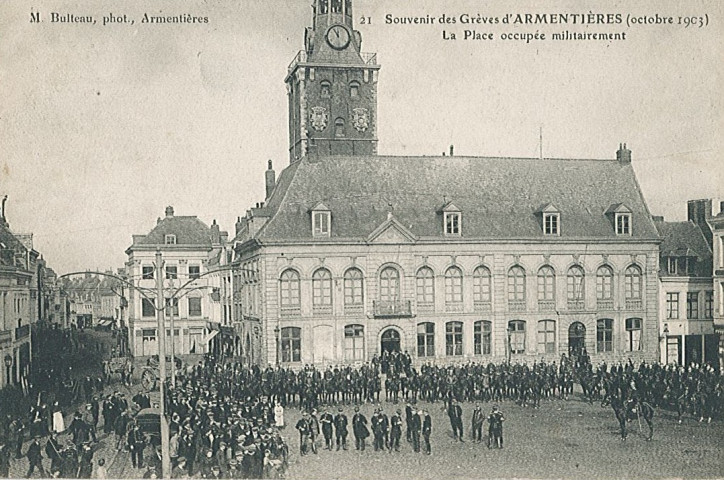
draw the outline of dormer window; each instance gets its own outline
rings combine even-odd
[[[167,245],[174,245],[178,242],[177,241],[176,235],[172,234],[166,234],[164,243]]]
[[[615,219],[616,227],[616,235],[631,235],[631,213],[616,213]]]
[[[675,257],[668,257],[667,262],[667,270],[670,275],[677,275],[678,273],[678,265],[677,258]]]
[[[329,237],[331,233],[331,212],[325,205],[320,203],[312,209],[312,231],[314,237]]]
[[[559,226],[560,222],[560,218],[558,213],[545,213],[543,217],[544,222],[544,234],[549,235],[556,236],[560,234]]]
[[[460,226],[461,214],[458,212],[445,212],[445,231],[446,235],[460,235]]]

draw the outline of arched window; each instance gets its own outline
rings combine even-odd
[[[335,121],[335,137],[339,138],[340,137],[344,137],[345,135],[345,122],[343,118],[337,118]]]
[[[463,281],[462,271],[457,267],[453,266],[453,267],[448,268],[445,274],[445,301],[447,305],[456,304],[462,304],[463,300],[462,295],[462,279]]]
[[[508,272],[508,295],[509,309],[513,311],[520,311],[525,310],[526,293],[525,290],[525,272],[521,266],[513,266]]]
[[[363,306],[363,276],[361,271],[356,268],[349,268],[344,275],[344,297],[345,307],[354,306]]]
[[[400,295],[400,283],[399,272],[394,267],[385,267],[380,274],[380,302],[395,302],[399,301]]]
[[[355,324],[353,325],[346,325],[344,329],[345,343],[345,359],[349,361],[361,361],[365,359],[364,354],[364,329],[363,325]]]
[[[318,308],[322,308],[331,307],[332,301],[332,276],[328,269],[317,269],[312,276],[313,302],[313,307]]]
[[[358,82],[354,81],[350,83],[350,96],[351,98],[355,98],[359,96],[359,88],[360,84]]]
[[[612,301],[613,299],[613,271],[610,266],[605,265],[598,268],[596,278],[596,289],[597,303],[602,307],[612,309],[613,307]]]
[[[487,355],[491,354],[492,346],[491,338],[492,336],[492,325],[490,321],[476,321],[474,324],[474,355]]]
[[[642,320],[639,318],[626,318],[627,343],[627,347],[628,351],[638,351],[642,349],[641,341],[642,333]]]
[[[613,319],[599,319],[597,322],[597,352],[600,353],[613,351]]]
[[[556,353],[555,344],[555,321],[551,320],[542,320],[538,322],[538,353],[542,353],[551,354]]]
[[[301,328],[297,327],[286,327],[281,329],[280,336],[280,343],[281,353],[280,357],[282,362],[301,362]]]
[[[425,311],[430,311],[434,310],[434,274],[431,268],[427,267],[421,267],[416,274],[416,296],[418,309]]]
[[[525,321],[519,320],[513,320],[508,323],[509,342],[510,354],[520,354],[525,353],[525,346],[526,334]]]
[[[294,270],[289,269],[283,272],[280,277],[280,301],[282,314],[291,313],[295,310],[298,312],[300,305],[300,285],[299,274]]]
[[[636,265],[630,265],[625,272],[625,297],[627,305],[627,309],[641,308],[642,290],[642,273],[640,268]]]
[[[490,309],[491,299],[491,277],[490,270],[483,266],[478,266],[473,273],[473,298],[476,311],[477,310],[484,310],[486,311]]]
[[[435,355],[435,350],[434,341],[435,337],[434,332],[434,323],[430,322],[424,322],[417,325],[417,353],[418,357],[431,357]]]
[[[549,266],[544,266],[539,269],[537,276],[538,286],[538,298],[539,310],[555,310],[555,274],[553,268]]]
[[[325,80],[320,83],[320,94],[322,98],[327,98],[331,97],[331,83]]]
[[[446,356],[459,356],[463,354],[463,323],[458,321],[446,322]]]
[[[583,310],[585,302],[584,290],[585,286],[585,274],[583,268],[577,265],[572,267],[568,270],[567,279],[567,290],[568,308],[574,310]]]

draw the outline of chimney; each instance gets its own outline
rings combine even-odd
[[[165,210],[165,214],[167,218],[169,217],[173,217],[174,215],[174,210],[172,206],[167,206]]]
[[[627,149],[627,147],[625,143],[622,144],[621,143],[617,152],[617,161],[622,164],[631,164],[631,150]]]
[[[242,223],[241,218],[239,215],[235,224],[235,235],[238,235],[244,225],[244,223]]]
[[[449,156],[454,156],[454,145],[450,145],[449,150]]]
[[[210,228],[210,232],[212,244],[219,244],[220,242],[220,229],[215,219],[214,219]]]
[[[664,220],[664,216],[658,216],[652,215],[652,220],[655,222],[663,222]]]
[[[8,226],[8,224],[6,214],[6,209],[7,195],[5,195],[2,200],[2,204],[0,212],[0,224],[5,225],[3,226]]]
[[[698,200],[691,200],[687,202],[688,220],[699,226],[710,247],[713,248],[713,237],[711,229],[708,222],[712,217],[712,199],[700,199]]]
[[[265,173],[266,198],[264,199],[268,200],[273,192],[276,183],[275,178],[275,172],[272,166],[272,161],[271,158],[268,162],[268,168]]]

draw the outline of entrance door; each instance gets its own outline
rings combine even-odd
[[[584,325],[580,322],[575,322],[569,326],[568,341],[568,350],[570,358],[577,358],[582,352],[585,347],[585,336],[586,330]]]
[[[401,351],[400,340],[400,335],[398,331],[392,328],[390,328],[383,332],[381,339],[381,353],[387,351],[388,353],[397,352],[399,353]]]

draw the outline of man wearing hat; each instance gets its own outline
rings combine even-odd
[[[503,424],[504,418],[503,413],[499,410],[497,405],[494,405],[491,413],[488,417],[489,427],[488,448],[493,448],[493,446],[503,449]]]
[[[178,458],[177,465],[172,469],[171,476],[173,478],[184,478],[189,477],[186,468],[186,463],[187,461],[185,457],[182,456]]]
[[[334,419],[335,430],[336,436],[336,449],[338,452],[341,446],[344,450],[348,450],[347,449],[346,439],[348,434],[348,418],[344,413],[342,407],[339,407],[338,412]]]
[[[477,403],[473,411],[472,418],[472,437],[474,442],[479,443],[482,441],[482,433],[484,420],[484,415],[482,411],[481,407],[479,403]]]
[[[51,459],[51,464],[50,471],[52,472],[60,469],[62,462],[61,447],[58,441],[56,432],[51,432],[50,437],[46,443],[45,449],[45,453],[47,458]]]
[[[355,437],[355,442],[356,450],[365,451],[365,440],[369,435],[369,431],[367,427],[367,420],[363,413],[359,413],[359,407],[355,407],[355,414],[352,419],[353,427],[353,433]]]
[[[421,424],[421,420],[415,407],[412,407],[411,412],[411,416],[408,420],[407,427],[411,434],[411,439],[413,446],[413,450],[416,452],[420,452],[420,434],[422,425]]]
[[[321,428],[325,441],[325,448],[328,450],[332,450],[333,441],[332,438],[333,430],[332,426],[334,422],[334,416],[330,413],[329,408],[325,408],[320,419],[321,424]]]
[[[300,455],[305,456],[307,453],[307,449],[309,440],[310,432],[310,425],[308,412],[304,411],[301,419],[297,423],[295,428],[299,431],[300,435]]]
[[[132,464],[134,468],[143,468],[143,451],[145,447],[145,438],[143,432],[141,432],[138,424],[134,423],[132,428],[128,431],[127,441],[131,456]]]
[[[424,449],[426,454],[430,455],[431,453],[430,435],[431,435],[432,424],[431,417],[425,408],[422,412],[422,434],[424,441]]]
[[[48,477],[43,467],[42,462],[42,456],[41,449],[39,441],[40,437],[39,435],[35,435],[33,440],[29,446],[26,455],[28,459],[29,464],[29,468],[25,478],[30,478],[36,468],[38,469],[42,478]]]
[[[402,426],[401,410],[397,409],[396,413],[391,417],[391,422],[390,439],[389,450],[391,453],[393,449],[397,452],[399,452],[400,446],[400,440],[401,436]]]

